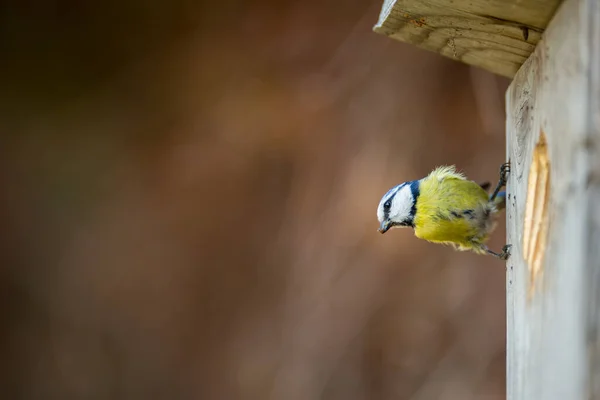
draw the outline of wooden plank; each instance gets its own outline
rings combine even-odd
[[[518,72],[507,92],[507,152],[512,169],[508,184],[507,219],[508,242],[512,244],[512,255],[507,264],[507,398],[513,400],[530,399],[558,400],[600,399],[600,145],[600,3],[596,0],[566,0],[560,7],[533,53]]]
[[[415,45],[474,66],[480,67],[500,75],[512,78],[534,49],[561,0],[385,0],[379,18],[373,30],[397,40]]]

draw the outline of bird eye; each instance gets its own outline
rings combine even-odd
[[[389,200],[384,203],[384,208],[389,209],[391,206],[391,201]]]

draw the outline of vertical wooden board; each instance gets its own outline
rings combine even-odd
[[[600,352],[598,342],[600,287],[600,59],[600,3],[596,0],[565,0],[532,54],[519,70],[507,92],[507,154],[511,164],[511,174],[508,181],[507,218],[508,243],[512,244],[512,255],[507,264],[507,399],[535,399],[552,400],[600,398],[598,387]]]

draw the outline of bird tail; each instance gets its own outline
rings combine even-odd
[[[504,210],[506,205],[506,191],[502,191],[497,194],[497,195],[493,202],[497,210],[500,211]]]

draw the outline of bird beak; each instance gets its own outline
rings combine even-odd
[[[390,229],[391,225],[389,220],[384,220],[381,224],[378,230],[381,234],[383,234],[387,232]]]

